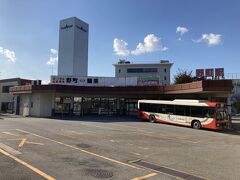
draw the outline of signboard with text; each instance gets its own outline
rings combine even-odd
[[[196,69],[196,77],[200,77],[198,78],[204,77],[204,69]]]
[[[210,69],[205,69],[205,76],[208,77],[213,77],[214,75],[214,69],[212,68]]]
[[[223,79],[224,77],[224,68],[209,68],[207,69],[196,69],[196,77],[201,78],[206,77],[204,78],[212,77],[212,79]]]
[[[159,77],[138,77],[137,85],[142,86],[148,86],[155,85],[159,85]]]
[[[224,68],[215,68],[215,76],[218,77],[224,77]]]
[[[111,86],[109,87],[116,86],[136,86],[137,84],[137,77],[96,77],[88,77],[72,76],[68,76],[61,75],[59,76],[51,76],[51,80],[50,84],[68,85],[81,86]],[[158,84],[160,82],[158,81],[157,81]],[[156,82],[155,83],[152,84],[156,84]]]

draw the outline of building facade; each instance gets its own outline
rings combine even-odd
[[[51,116],[76,115],[87,115],[91,114],[106,115],[137,115],[137,101],[140,99],[160,99],[164,100],[183,99],[201,99],[210,101],[227,103],[227,99],[230,95],[232,90],[232,80],[204,80],[190,83],[176,85],[152,86],[137,86],[115,87],[102,87],[62,85],[57,85],[53,84],[47,85],[34,85],[18,86],[10,88],[11,93],[20,97],[19,110],[19,115],[30,116],[47,117]]]
[[[89,25],[83,21],[75,17],[71,17],[73,18],[68,18],[60,21],[59,34],[59,50],[58,59],[59,57],[58,64],[58,75],[68,75],[87,76],[88,72],[88,39]]]
[[[14,86],[19,86],[29,84],[31,84],[31,80],[22,79],[18,78],[13,78],[9,79],[4,79],[0,80],[0,111],[2,112],[13,113],[14,109],[14,101],[15,103],[14,97],[13,95],[9,93],[9,89]],[[15,97],[17,98],[17,96]],[[16,100],[17,103],[17,99]]]
[[[161,60],[160,63],[147,63],[137,64],[131,63],[128,61],[120,60],[117,64],[113,64],[113,65],[115,68],[115,77],[139,77],[144,79],[157,77],[159,79],[160,85],[169,85],[170,83],[170,70],[173,64],[173,63],[168,62],[170,61]]]

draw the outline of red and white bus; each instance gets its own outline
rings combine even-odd
[[[139,118],[153,122],[159,122],[187,126],[197,129],[203,128],[212,129],[223,129],[229,127],[230,118],[227,112],[226,108],[222,107],[221,104],[202,100],[175,100],[171,101],[157,100],[138,100],[138,114]]]

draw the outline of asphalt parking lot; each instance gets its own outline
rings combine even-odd
[[[155,124],[140,121],[135,117],[120,117],[92,116],[77,118],[60,119],[36,118],[13,116],[0,116],[0,179],[64,179],[84,179],[88,180],[95,179],[147,179],[151,180],[162,179],[239,179],[240,175],[240,120],[236,119],[233,122],[234,130],[221,132],[205,130],[196,130],[184,127],[168,125],[159,123]]]

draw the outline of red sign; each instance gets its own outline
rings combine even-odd
[[[204,77],[204,69],[196,69],[196,77]]]
[[[214,69],[205,69],[205,76],[208,77],[213,77],[214,75]]]
[[[223,77],[224,75],[224,68],[215,68],[215,76],[219,77]]]

